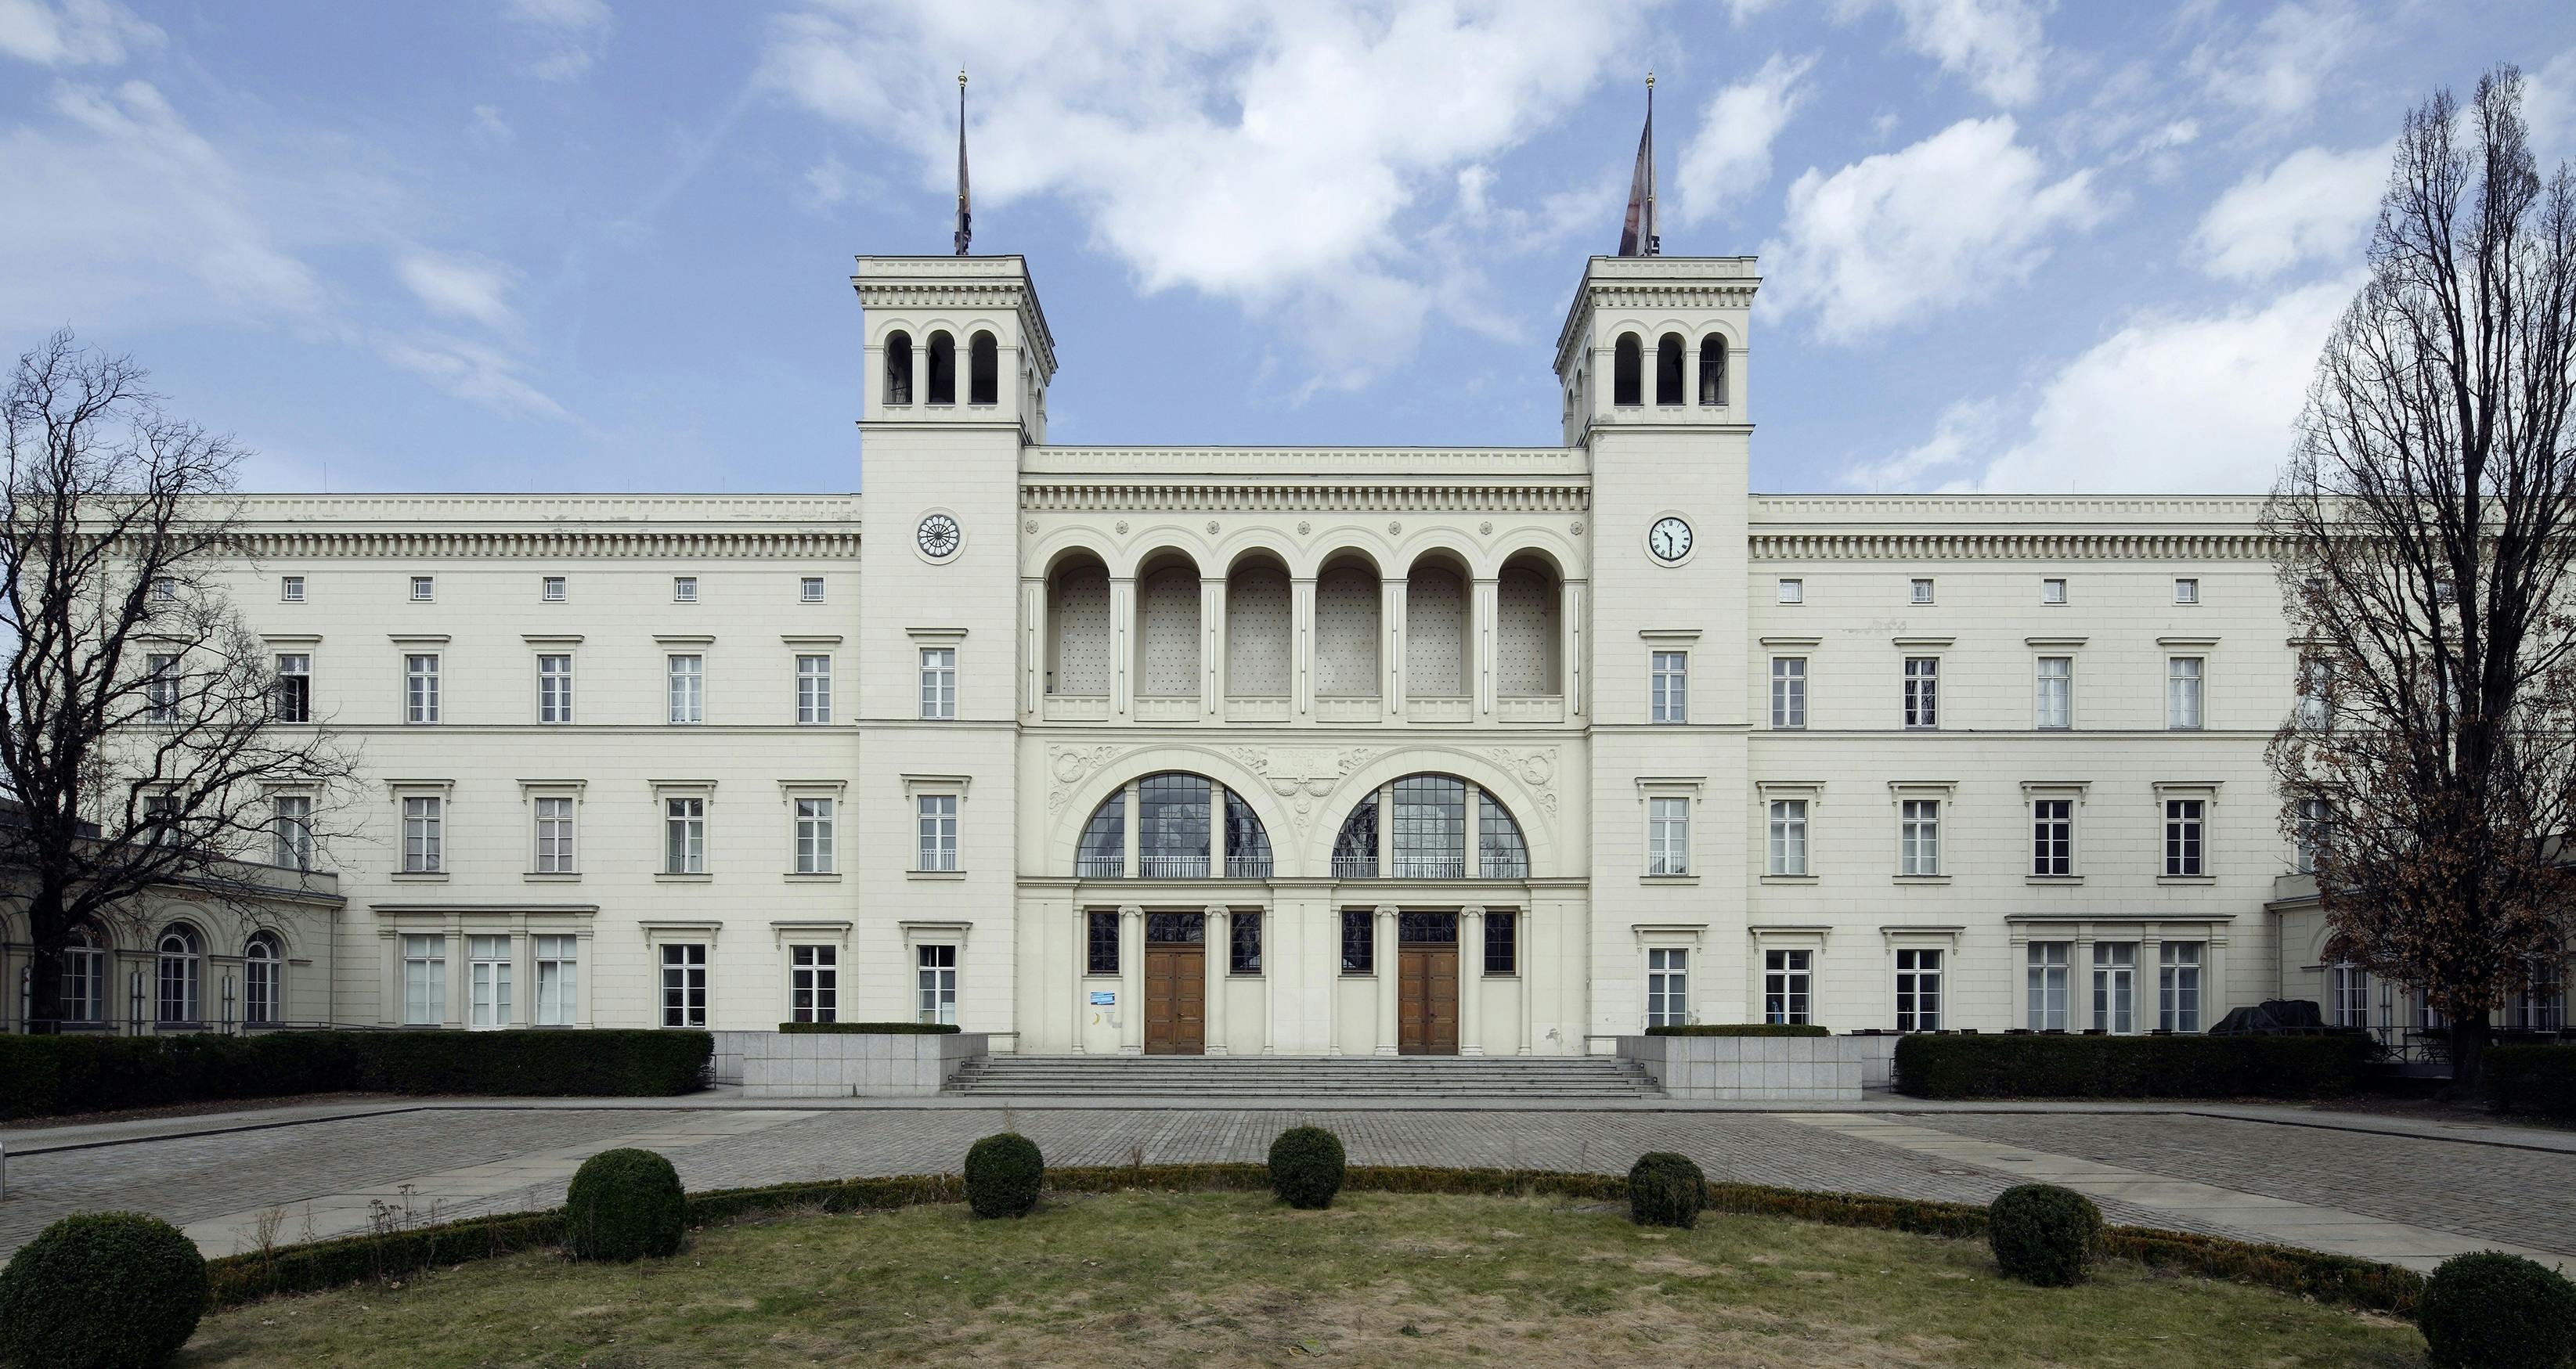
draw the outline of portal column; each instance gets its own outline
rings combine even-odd
[[[1206,948],[1203,956],[1205,1055],[1223,1056],[1231,1053],[1227,1040],[1225,994],[1231,942],[1229,909],[1223,905],[1208,905],[1203,912]]]
[[[1086,1053],[1087,1003],[1086,979],[1089,967],[1088,950],[1089,910],[1078,905],[1073,910],[1074,923],[1070,961],[1072,975],[1070,1051],[1076,1054]]]
[[[1382,905],[1376,909],[1376,940],[1374,955],[1377,983],[1376,1038],[1373,1053],[1380,1056],[1398,1055],[1398,907]]]
[[[1518,996],[1520,1037],[1517,1054],[1526,1056],[1534,1053],[1534,1021],[1537,996],[1533,986],[1545,959],[1536,952],[1539,944],[1536,923],[1537,899],[1529,899],[1518,912],[1515,929],[1517,941],[1515,952],[1516,983]]]
[[[1033,719],[1043,711],[1045,673],[1046,581],[1041,578],[1023,578],[1022,583],[1022,642],[1024,685],[1023,713]]]
[[[1311,717],[1314,705],[1315,687],[1314,683],[1317,582],[1313,576],[1292,577],[1292,686],[1294,715],[1300,718]]]
[[[1476,713],[1479,717],[1491,715],[1496,707],[1498,663],[1498,579],[1480,576],[1473,581],[1470,624],[1471,642],[1474,653],[1474,676],[1470,688]]]
[[[1139,905],[1127,905],[1120,908],[1121,923],[1120,972],[1121,979],[1120,1052],[1126,1055],[1141,1055],[1144,1041],[1143,996],[1143,911]]]
[[[1459,1027],[1460,1036],[1459,1053],[1463,1056],[1482,1055],[1480,995],[1484,974],[1484,907],[1467,905],[1460,912]]]
[[[1201,613],[1202,639],[1202,719],[1222,719],[1225,704],[1228,630],[1227,623],[1227,581],[1223,577],[1202,577]]]
[[[1130,715],[1133,692],[1137,609],[1136,602],[1136,580],[1131,576],[1113,576],[1110,581],[1111,647],[1111,716],[1123,719]]]
[[[1405,714],[1408,685],[1405,671],[1407,652],[1408,580],[1400,577],[1382,578],[1381,625],[1380,640],[1383,656],[1380,673],[1383,702],[1387,718],[1401,721]]]

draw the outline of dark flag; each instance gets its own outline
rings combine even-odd
[[[967,77],[962,68],[958,76],[960,92],[960,118],[957,173],[956,225],[953,237],[955,256],[967,256],[971,240],[971,215],[966,138],[965,90]]]
[[[1654,77],[1650,71],[1647,81],[1648,109],[1632,180],[1632,186],[1617,254],[1622,257],[1659,255],[1659,227],[1657,219],[1652,117]]]

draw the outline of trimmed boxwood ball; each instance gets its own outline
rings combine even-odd
[[[2439,1369],[2558,1369],[2576,1359],[2576,1283],[2528,1258],[2495,1252],[2458,1255],[2444,1262],[2427,1280],[2417,1304],[2417,1323],[2430,1349],[2430,1362]]]
[[[964,1180],[970,1209],[980,1218],[1023,1217],[1034,1207],[1044,1178],[1044,1165],[1038,1146],[1019,1133],[1001,1133],[978,1140],[968,1151],[964,1168]]]
[[[593,1155],[580,1166],[569,1187],[565,1211],[565,1246],[576,1259],[627,1262],[642,1257],[667,1257],[678,1252],[685,1230],[684,1194],[671,1162],[656,1152],[625,1147]]]
[[[1687,1157],[1673,1152],[1644,1153],[1632,1167],[1627,1180],[1632,1221],[1638,1224],[1688,1229],[1695,1226],[1697,1215],[1706,1203],[1706,1179],[1700,1167]]]
[[[163,1364],[191,1337],[212,1296],[206,1264],[194,1243],[167,1222],[135,1212],[76,1214],[55,1222],[14,1255],[0,1272],[0,1362],[21,1369],[146,1369]]]
[[[1295,1209],[1327,1209],[1343,1183],[1346,1165],[1346,1149],[1332,1130],[1303,1124],[1283,1131],[1274,1141],[1268,1156],[1268,1172],[1274,1193]]]
[[[2098,1256],[2104,1225],[2097,1205],[2079,1193],[2053,1185],[2027,1184],[2010,1188],[1996,1198],[1989,1208],[1989,1237],[1998,1265],[2006,1276],[2039,1286],[2069,1286],[2085,1282]]]

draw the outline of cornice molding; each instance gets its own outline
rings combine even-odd
[[[1314,484],[1266,483],[1242,484],[1023,480],[1020,507],[1027,512],[1163,511],[1180,512],[1471,512],[1576,514],[1590,509],[1589,487],[1579,483],[1548,484],[1346,483]]]
[[[2270,562],[2276,559],[2273,540],[2257,531],[2161,531],[2133,528],[2108,528],[2097,531],[2058,530],[2026,532],[1923,529],[1754,531],[1748,537],[1748,556],[1754,562],[1895,561],[2227,561]]]

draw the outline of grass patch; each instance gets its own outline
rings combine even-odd
[[[1023,1221],[972,1221],[958,1204],[839,1215],[810,1212],[752,1218],[699,1231],[677,1257],[611,1268],[532,1253],[454,1266],[396,1282],[242,1305],[205,1320],[182,1365],[588,1365],[606,1369],[715,1364],[1040,1363],[1064,1366],[1337,1363],[1429,1365],[1547,1362],[1562,1369],[1639,1364],[2418,1366],[2422,1342],[2408,1326],[2235,1284],[2163,1275],[2117,1260],[2085,1288],[2040,1290],[2000,1280],[1984,1243],[1711,1212],[1691,1231],[1633,1228],[1613,1206],[1551,1198],[1345,1194],[1329,1211],[1294,1211],[1260,1193],[1051,1195]]]

